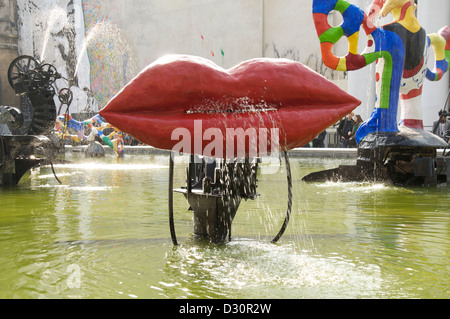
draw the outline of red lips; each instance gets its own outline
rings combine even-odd
[[[189,133],[191,149],[183,152],[220,157],[225,153],[227,129],[241,129],[246,133],[256,131],[259,147],[267,136],[267,150],[271,151],[271,133],[277,128],[279,133],[280,151],[288,150],[305,145],[334,123],[360,105],[360,101],[351,96],[323,77],[300,63],[285,59],[253,59],[226,70],[203,58],[190,56],[170,55],[156,61],[144,70],[115,96],[100,113],[109,123],[146,144],[162,149],[173,150],[175,145],[180,143],[181,136],[173,137],[172,133],[178,129]],[[235,143],[234,154],[249,154],[252,142],[247,142],[244,149],[239,150],[239,142]],[[218,148],[211,154],[201,154],[213,141]],[[205,132],[213,132],[220,133],[209,137]],[[223,151],[218,149],[219,145],[223,145]],[[261,134],[264,130],[268,135]]]

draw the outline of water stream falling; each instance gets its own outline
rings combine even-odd
[[[31,1],[17,0],[17,9],[19,20],[19,54],[32,56],[41,62],[52,64],[64,79],[58,79],[55,83],[56,89],[70,87],[74,95],[71,111],[77,113],[84,109],[89,100],[86,93],[90,88],[90,64],[86,50],[82,50],[85,36],[85,31],[81,0],[56,0],[35,2]],[[55,97],[55,103],[58,109],[60,104],[59,100]],[[78,72],[74,71],[78,64]]]
[[[47,20],[47,26],[44,32],[44,39],[42,44],[42,48],[40,52],[39,59],[41,62],[46,60],[47,48],[49,41],[50,37],[52,37],[63,30],[68,24],[67,15],[66,11],[60,7],[53,7],[49,12],[48,16],[46,16]]]
[[[109,20],[102,20],[97,22],[87,30],[86,38],[84,40],[79,52],[87,52],[87,56],[81,56],[76,65],[75,70],[75,74],[82,72],[87,59],[95,62],[90,65],[91,71],[91,89],[94,92],[99,103],[102,107],[139,72],[138,67],[137,55],[134,48],[129,42],[121,29]]]
[[[84,111],[97,112],[138,72],[137,57],[135,50],[121,30],[115,24],[108,20],[90,21],[91,25],[85,26],[84,14],[81,0],[56,0],[33,2],[22,0],[17,0],[17,6],[19,21],[19,55],[31,55],[42,62],[53,64],[64,79],[57,80],[55,84],[57,89],[69,87],[75,96],[70,109],[70,113],[79,113]],[[58,110],[60,103],[56,97],[55,102]]]

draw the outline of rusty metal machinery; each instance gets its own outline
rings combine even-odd
[[[53,151],[55,146],[51,139],[57,114],[54,98],[57,93],[62,106],[65,104],[69,106],[73,97],[72,93],[69,89],[57,90],[55,82],[59,79],[63,79],[54,66],[47,63],[42,63],[30,56],[24,55],[12,60],[8,70],[8,80],[17,95],[21,97],[21,107],[0,106],[0,124],[5,124],[10,131],[0,136],[0,185],[7,186],[15,186],[26,172],[33,167],[40,165]]]
[[[231,227],[242,200],[255,200],[259,195],[257,191],[257,179],[259,159],[251,160],[247,158],[240,160],[219,160],[191,155],[189,165],[186,170],[186,186],[179,189],[173,189],[173,178],[174,162],[172,153],[170,157],[169,198],[169,217],[172,240],[174,244],[178,244],[175,232],[173,210],[173,192],[182,193],[187,200],[194,215],[194,232],[195,236],[205,239],[218,245],[231,239]],[[288,152],[284,152],[288,186],[288,205],[284,222],[279,232],[271,242],[276,243],[283,235],[289,223],[292,205],[292,182]]]
[[[48,131],[53,129],[57,114],[56,106],[54,100],[54,96],[57,95],[62,105],[68,105],[72,102],[73,96],[72,92],[67,87],[59,91],[56,87],[56,81],[63,78],[53,65],[47,63],[43,63],[31,56],[23,55],[13,60],[8,69],[8,79],[11,86],[15,91],[15,93],[23,98],[25,105],[29,101],[30,107],[23,107],[22,112],[30,114],[24,114],[25,117],[30,118],[30,121],[23,126],[19,132],[21,135],[39,135],[48,133]]]

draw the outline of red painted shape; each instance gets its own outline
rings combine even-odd
[[[210,129],[222,132],[224,150],[222,154],[227,154],[225,150],[227,129],[256,129],[259,134],[263,128],[269,132],[268,137],[270,142],[270,129],[279,129],[280,151],[288,150],[305,145],[330,126],[357,107],[361,102],[342,90],[322,76],[300,63],[285,59],[255,59],[244,62],[228,70],[223,69],[209,60],[199,57],[179,55],[171,55],[160,59],[146,68],[116,95],[100,113],[110,124],[131,135],[142,142],[160,149],[172,150],[180,141],[180,137],[172,138],[173,131],[180,128],[186,128],[191,134],[192,153],[200,154],[214,139],[206,140],[200,136],[202,145],[194,148],[196,133],[195,121],[201,121],[201,134]],[[249,155],[249,146],[246,142],[245,155]],[[238,149],[234,154],[241,154]],[[271,151],[270,144],[267,152]]]
[[[403,73],[403,78],[410,78],[418,74],[419,72],[422,68],[425,61],[425,58],[423,58],[420,64],[415,67],[414,69],[410,70],[404,70]]]
[[[333,53],[332,49],[334,45],[333,43],[327,42],[323,42],[320,44],[321,48],[322,58],[325,65],[334,70],[338,67],[340,60],[340,58],[336,57]]]
[[[448,50],[450,50],[450,28],[447,26],[446,26],[442,28],[437,32],[442,36],[443,36],[446,41],[446,45],[445,49]]]
[[[400,21],[404,20],[408,9],[410,7],[413,5],[412,2],[409,2],[407,3],[402,7],[401,12],[400,18],[397,20]]]
[[[314,13],[313,15],[313,19],[316,27],[317,35],[320,37],[323,33],[331,28],[331,26],[328,22],[328,15],[321,13]]]
[[[406,100],[414,98],[419,96],[422,95],[423,90],[423,86],[422,86],[418,89],[414,89],[409,92],[406,94],[401,95],[401,98],[404,100]]]
[[[404,119],[403,121],[403,125],[407,127],[419,129],[424,129],[423,122],[422,120],[408,119]]]
[[[361,69],[367,65],[367,62],[364,56],[362,55],[357,55],[350,53],[346,56],[347,66],[347,70],[349,71]]]

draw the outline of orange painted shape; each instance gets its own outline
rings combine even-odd
[[[340,60],[340,58],[336,57],[332,52],[333,44],[328,42],[323,42],[325,43],[321,43],[321,46],[322,58],[325,65],[334,70],[338,67]]]

